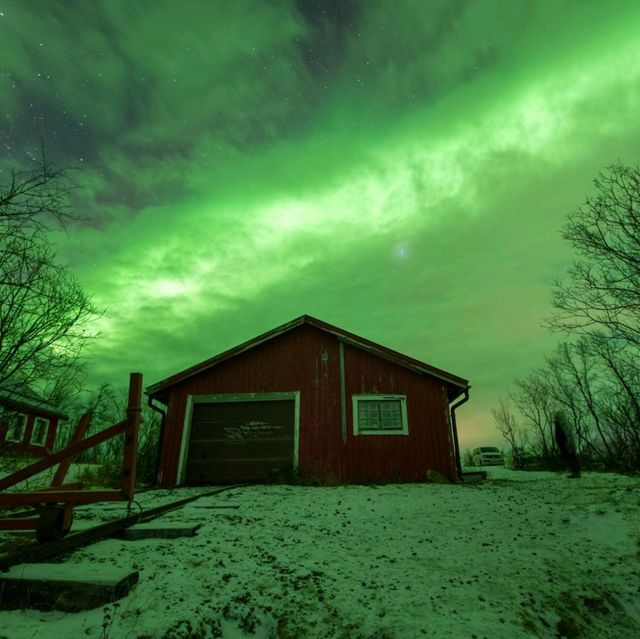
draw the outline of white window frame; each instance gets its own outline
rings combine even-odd
[[[14,413],[10,418],[9,424],[6,433],[6,441],[16,443],[23,443],[26,429],[27,421],[27,415],[23,413]],[[18,426],[19,420],[21,423],[20,433],[19,438],[11,437],[12,431]]]
[[[406,395],[359,394],[361,395],[352,395],[353,436],[386,435],[402,435],[407,436],[409,433],[406,404]],[[359,425],[358,405],[360,401],[386,401],[401,401],[401,407],[402,429],[384,430],[366,430],[360,431]]]
[[[30,444],[36,446],[45,446],[47,440],[48,432],[50,425],[50,420],[46,418],[42,417],[35,417],[33,426],[31,436]],[[35,437],[39,423],[44,423],[43,436],[40,441],[36,441]]]

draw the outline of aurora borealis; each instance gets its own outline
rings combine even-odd
[[[583,202],[598,171],[617,161],[640,162],[640,6],[632,0],[623,2],[362,0],[288,1],[0,0],[0,166],[5,168],[38,152],[41,138],[56,165],[77,167],[74,206],[84,219],[56,238],[60,254],[105,314],[95,325],[101,335],[92,348],[91,380],[124,384],[129,370],[142,370],[148,384],[305,313],[470,379],[471,401],[458,412],[461,445],[501,444],[489,413],[511,381],[539,364],[558,339],[541,326],[550,309],[550,286],[565,273],[573,256],[559,233],[566,214]]]

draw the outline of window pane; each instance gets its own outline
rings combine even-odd
[[[48,427],[48,421],[42,418],[36,418],[32,435],[31,443],[37,445],[44,445],[46,438]]]
[[[395,430],[393,429],[402,430],[402,417],[401,404],[400,400],[387,400],[379,402],[380,406],[381,420],[381,428],[384,430]]]
[[[402,412],[402,400],[390,399],[388,400],[358,400],[358,427],[360,431],[369,431],[378,430],[382,431],[393,430],[403,431]]]
[[[7,440],[15,441],[17,442],[22,441],[24,433],[26,422],[26,417],[23,413],[14,415],[9,428],[6,436]]]
[[[358,403],[358,426],[360,430],[372,430],[380,428],[380,419],[378,406],[379,402],[377,401],[366,401],[360,400]]]

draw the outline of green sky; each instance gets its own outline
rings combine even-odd
[[[558,338],[543,330],[553,280],[562,277],[573,256],[559,234],[564,218],[589,195],[595,173],[616,161],[640,161],[640,6],[637,2],[426,0],[185,2],[118,0],[0,0],[0,166],[25,159],[39,147],[41,136],[55,163],[79,167],[74,207],[87,219],[58,240],[60,253],[105,314],[96,327],[102,332],[92,349],[91,381],[125,384],[128,371],[141,369],[148,384],[300,315],[307,313],[471,380],[471,401],[459,411],[461,446],[500,443],[489,412],[512,380],[540,364]]]

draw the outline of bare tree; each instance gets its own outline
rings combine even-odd
[[[594,335],[580,337],[576,343],[561,343],[552,356],[546,358],[546,366],[536,370],[523,380],[517,380],[511,397],[515,407],[513,421],[518,420],[528,427],[534,439],[534,447],[551,461],[558,451],[552,436],[554,412],[561,411],[566,426],[575,438],[576,452],[585,463],[596,462],[610,468],[632,470],[640,467],[640,404],[637,399],[640,394],[640,376],[633,352],[607,337]],[[504,431],[509,418],[504,409],[497,409],[493,414]]]
[[[491,410],[496,427],[508,444],[510,449],[511,457],[513,466],[517,468],[521,466],[521,458],[528,441],[528,434],[523,425],[519,422],[516,414],[508,401],[501,397],[499,401],[498,408]]]
[[[57,407],[62,412],[70,413],[79,402],[82,395],[85,391],[87,374],[86,367],[86,362],[82,360],[80,356],[76,355],[77,356],[65,358],[60,364],[58,374],[53,378],[46,380],[40,389],[42,397],[52,405]]]
[[[588,339],[588,346],[593,356],[597,359],[602,379],[599,401],[599,411],[602,416],[601,420],[608,439],[609,465],[630,470],[640,469],[640,382],[640,372],[637,362],[637,353],[624,344],[597,335]]]
[[[562,344],[545,361],[545,366],[532,372],[526,379],[516,381],[511,395],[517,417],[532,434],[535,447],[544,457],[553,458],[557,452],[552,416],[560,410],[568,429],[575,434],[577,451],[585,460],[597,460],[611,468],[638,470],[640,466],[640,168],[616,164],[603,171],[595,181],[596,194],[569,216],[562,235],[577,252],[577,257],[564,283],[556,282],[552,297],[556,312],[547,322],[550,328],[567,332],[573,340]],[[502,407],[493,412],[496,421],[510,437],[509,416]]]
[[[575,249],[579,258],[574,262],[566,282],[557,282],[553,294],[553,303],[558,312],[548,320],[549,327],[575,334],[583,334],[605,329],[606,335],[640,347],[640,168],[615,164],[599,175],[594,182],[597,194],[569,216],[562,235]]]
[[[65,226],[66,222],[79,217],[72,213],[69,206],[68,197],[73,188],[67,169],[55,169],[46,159],[43,148],[41,158],[32,170],[11,171],[7,181],[0,189],[0,237],[6,240],[12,237],[22,237],[29,236],[36,232],[41,233],[54,226]]]
[[[44,159],[38,169],[31,172],[12,174],[6,187],[0,186],[0,385],[15,385],[56,378],[77,356],[91,336],[88,330],[89,323],[97,315],[95,307],[66,267],[56,262],[55,252],[47,238],[47,231],[53,224],[62,224],[73,217],[68,209],[66,197],[71,187],[62,171],[53,171]]]
[[[603,420],[601,401],[603,376],[590,346],[592,339],[584,337],[573,344],[563,344],[559,347],[556,357],[548,361],[551,368],[560,368],[557,378],[564,378],[564,383],[557,386],[560,388],[564,387],[564,396],[567,401],[561,402],[572,407],[572,412],[578,418],[574,424],[576,435],[582,448],[588,447],[594,449],[590,429],[586,424],[592,424],[598,437],[598,442],[605,450],[605,458],[609,461],[613,460],[614,456],[609,443],[606,424]]]
[[[515,388],[511,394],[512,399],[517,406],[532,437],[532,448],[544,458],[550,458],[554,456],[553,433],[553,416],[557,406],[545,375],[538,372],[532,372],[527,378],[514,381]]]

